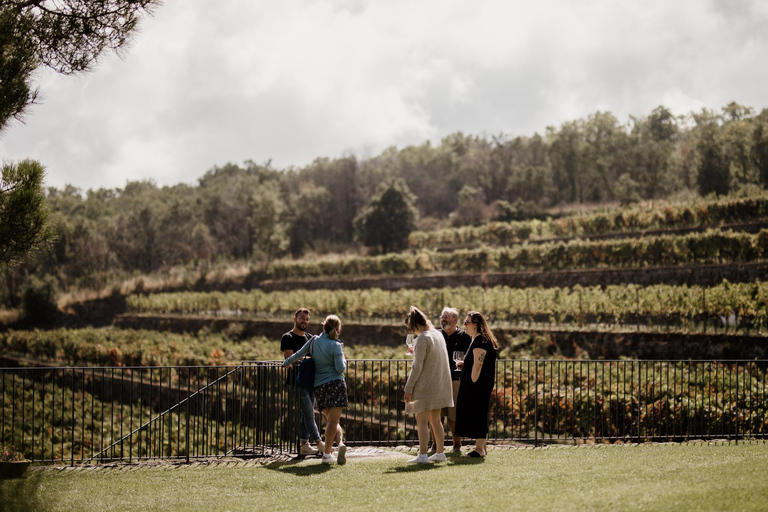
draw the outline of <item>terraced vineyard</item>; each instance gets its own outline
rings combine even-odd
[[[602,268],[646,267],[719,263],[744,263],[768,259],[768,229],[755,234],[722,232],[711,230],[704,233],[694,233],[682,236],[655,236],[638,239],[620,240],[555,242],[531,246],[519,245],[511,247],[464,249],[446,253],[428,250],[411,253],[407,252],[370,257],[363,256],[295,261],[280,261],[270,264],[263,276],[270,279],[294,279],[343,276],[403,275],[432,273],[501,272],[542,269],[547,270]]]
[[[636,231],[715,227],[725,224],[736,225],[738,230],[747,224],[763,221],[768,218],[768,198],[761,197],[694,203],[687,205],[658,206],[650,209],[621,209],[589,215],[574,216],[544,221],[493,222],[485,225],[450,228],[427,232],[413,232],[408,243],[412,249],[419,249],[474,244],[501,245],[519,244],[524,241],[560,237],[584,237],[595,236],[608,237]]]
[[[704,322],[737,317],[740,324],[756,329],[768,327],[768,283],[725,283],[714,287],[656,285],[645,287],[631,285],[623,286],[556,288],[463,287],[416,290],[385,291],[378,289],[354,290],[317,290],[282,292],[264,292],[256,289],[248,292],[205,293],[187,292],[131,296],[126,300],[129,313],[228,316],[246,316],[264,318],[289,318],[299,303],[321,316],[333,313],[349,319],[397,321],[402,318],[409,305],[418,304],[435,317],[444,305],[450,305],[463,311],[480,310],[496,321],[516,322],[527,321],[558,323],[603,323],[617,325],[635,324],[652,325],[676,325],[692,328]]]
[[[17,356],[49,364],[59,364],[77,366],[185,366],[237,364],[245,360],[275,360],[282,359],[279,340],[260,337],[245,337],[235,328],[223,333],[178,334],[162,331],[135,329],[85,329],[66,329],[0,332],[0,351],[5,357]],[[345,348],[345,352],[348,358],[375,358],[388,359],[402,356],[402,348],[351,345]],[[285,331],[289,330],[290,325],[286,324]]]

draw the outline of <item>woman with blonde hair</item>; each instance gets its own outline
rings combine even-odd
[[[315,372],[314,391],[317,404],[326,420],[325,441],[324,452],[322,456],[322,463],[329,464],[336,462],[342,466],[346,461],[346,448],[342,439],[343,432],[339,424],[340,417],[344,408],[348,406],[347,388],[344,375],[347,366],[343,351],[343,345],[339,340],[341,329],[340,319],[335,315],[328,315],[323,323],[323,333],[309,341],[299,350],[283,362],[283,366],[288,366],[311,352],[316,367]],[[338,444],[338,452],[335,460],[332,455],[334,439]]]
[[[444,451],[444,441],[445,435],[441,419],[441,410],[445,407],[453,407],[453,401],[450,369],[446,345],[442,336],[434,327],[425,314],[413,305],[404,321],[409,333],[415,336],[413,364],[404,389],[404,397],[406,404],[406,413],[415,413],[419,439],[419,455],[407,462],[419,463],[441,462],[447,460]],[[434,432],[436,451],[431,457],[427,456],[430,431],[430,423]]]
[[[481,313],[471,310],[464,321],[465,332],[472,337],[472,341],[463,361],[456,364],[462,371],[456,409],[456,424],[455,435],[476,440],[475,449],[467,454],[471,457],[481,458],[487,455],[486,449],[488,430],[490,399],[495,379],[495,364],[499,349],[499,343]]]

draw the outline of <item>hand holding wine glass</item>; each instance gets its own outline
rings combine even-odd
[[[408,333],[406,339],[406,343],[408,347],[408,351],[407,351],[406,355],[413,355],[415,342],[413,334]]]
[[[461,369],[463,368],[463,364],[465,353],[461,351],[454,351],[453,354],[453,359],[456,364],[457,369]]]

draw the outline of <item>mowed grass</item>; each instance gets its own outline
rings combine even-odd
[[[158,468],[63,471],[38,470],[22,480],[0,482],[0,508],[9,510],[391,510],[767,510],[768,506],[768,443],[727,443],[656,444],[492,450],[486,461],[450,456],[448,462],[427,467],[408,465],[403,454],[382,458],[350,458],[346,466],[322,466],[317,459],[294,462],[277,462],[268,465]]]

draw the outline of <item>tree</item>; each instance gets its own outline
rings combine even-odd
[[[608,112],[597,112],[589,117],[584,127],[585,135],[584,161],[590,192],[586,197],[595,201],[603,201],[612,199],[615,195],[614,185],[621,169],[617,163],[624,157],[628,140],[617,118]]]
[[[142,14],[159,4],[159,0],[0,0],[0,122],[0,133],[13,120],[21,120],[28,107],[35,102],[38,92],[31,82],[35,70],[41,66],[46,66],[62,74],[68,75],[89,70],[105,50],[118,51],[127,44]],[[53,231],[48,224],[48,211],[42,189],[43,166],[36,162],[25,160],[16,165],[4,164],[0,192],[0,267],[15,264],[29,251],[39,248],[52,238]]]
[[[45,174],[43,166],[33,160],[24,160],[16,164],[3,164],[0,180],[0,268],[15,265],[29,252],[43,247],[53,236],[49,221],[49,212],[42,187],[42,182]]]
[[[288,221],[287,233],[290,241],[289,246],[291,254],[295,257],[301,256],[305,251],[307,246],[313,251],[318,249],[317,241],[323,241],[330,230],[330,226],[333,222],[331,211],[332,196],[324,186],[311,186],[307,185],[295,187],[299,191],[290,198],[291,203],[286,213]],[[295,176],[289,176],[287,180],[294,186]]]
[[[677,120],[667,108],[659,105],[646,119],[636,119],[632,134],[634,145],[635,160],[636,164],[635,172],[629,174],[641,187],[643,197],[653,199],[670,193],[675,187],[673,176],[669,171],[671,158],[678,136],[678,130]]]
[[[118,51],[126,46],[142,15],[161,3],[157,0],[0,0],[0,86],[4,93],[0,99],[0,130],[12,119],[20,119],[27,107],[33,103],[37,95],[37,89],[33,89],[31,81],[34,70],[40,66],[46,66],[62,74],[69,75],[89,70],[105,51]]]
[[[768,186],[768,109],[763,109],[761,113],[755,118],[755,123],[752,134],[752,138],[751,157],[758,171],[760,181],[763,185]]]
[[[358,238],[366,247],[379,248],[384,253],[403,250],[407,247],[408,236],[414,229],[418,214],[414,205],[415,198],[403,180],[395,180],[387,185],[385,184],[371,200],[360,215],[355,220],[355,226]]]
[[[270,262],[274,257],[282,255],[289,247],[289,239],[286,233],[287,221],[285,217],[285,204],[279,193],[278,183],[274,181],[264,183],[253,192],[250,199],[251,210],[250,221],[253,234],[253,241],[252,254],[266,264]]]
[[[698,147],[700,158],[698,181],[699,194],[706,195],[713,192],[719,195],[727,194],[730,189],[730,170],[721,139],[720,126],[713,121],[702,126],[702,132]]]
[[[731,167],[733,176],[742,184],[756,181],[754,176],[753,163],[750,157],[751,149],[751,138],[753,127],[752,116],[754,112],[752,108],[739,105],[733,101],[727,106],[722,108],[724,123],[722,127],[722,139],[726,160]]]
[[[24,38],[20,32],[21,28],[17,22],[13,12],[4,8],[0,12],[0,88],[3,92],[0,96],[0,133],[10,119],[21,120],[25,108],[34,102],[38,91],[33,91],[30,83],[32,74],[37,66],[34,46],[31,40]]]
[[[615,196],[620,202],[622,206],[623,206],[639,202],[641,199],[639,192],[639,186],[637,182],[633,180],[628,173],[624,173],[619,177],[614,189]]]
[[[458,197],[458,208],[456,209],[452,224],[455,226],[470,225],[479,225],[488,220],[488,206],[485,199],[485,194],[481,189],[467,185],[461,188]]]
[[[548,137],[551,141],[550,150],[550,159],[552,163],[553,183],[556,190],[555,202],[584,202],[583,180],[584,170],[583,160],[584,134],[582,121],[565,122],[557,132],[552,126],[547,129]]]

